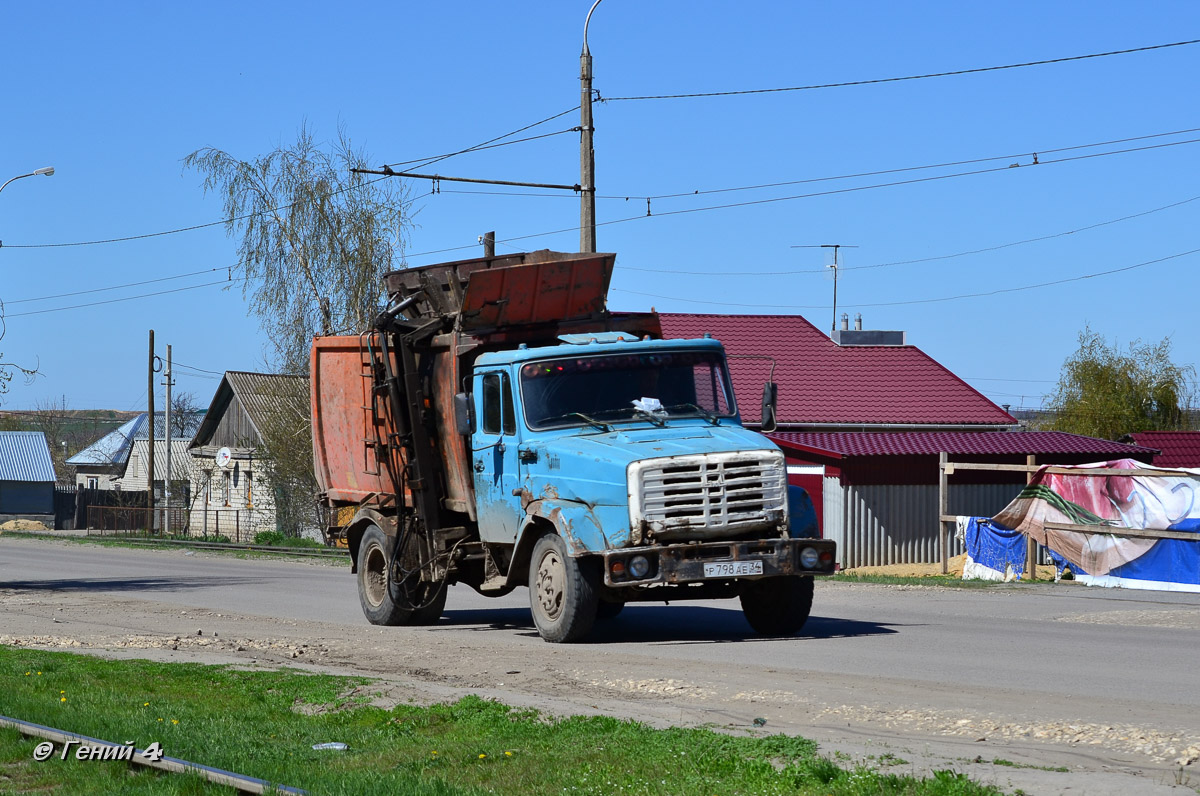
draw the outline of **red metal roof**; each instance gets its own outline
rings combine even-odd
[[[954,455],[991,456],[995,455],[1064,454],[1095,455],[1100,458],[1126,456],[1147,460],[1155,449],[1054,431],[1008,432],[774,432],[766,435],[782,447],[840,457],[922,455],[935,455],[942,452]]]
[[[731,374],[743,421],[753,423],[760,421],[762,387],[770,372],[771,362],[737,357],[741,356],[773,357],[776,361],[775,380],[779,386],[778,415],[779,424],[861,424],[1014,425],[1017,420],[915,346],[840,346],[802,317],[793,315],[708,315],[660,313],[664,338],[692,338],[710,334],[724,344],[730,356]]]
[[[1165,467],[1200,467],[1200,431],[1146,431],[1127,434],[1137,444],[1157,449],[1161,452],[1154,458],[1153,465]]]

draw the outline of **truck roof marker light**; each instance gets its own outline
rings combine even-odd
[[[527,350],[528,348],[528,344],[526,343],[520,343],[518,346],[518,350]]]

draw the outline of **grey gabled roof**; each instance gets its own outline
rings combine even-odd
[[[40,432],[5,431],[0,433],[0,481],[43,482],[55,482],[56,478],[53,464],[44,433]]]
[[[307,413],[310,400],[307,376],[284,374],[270,374],[235,371],[227,371],[218,387],[211,404],[193,438],[189,449],[208,445],[235,394],[260,440],[262,436],[262,429],[269,426],[269,418],[282,411],[295,411],[297,406],[303,406]]]
[[[127,463],[133,440],[149,438],[148,432],[147,413],[141,413],[67,460],[66,464],[87,466],[108,465],[123,465]],[[190,415],[182,434],[175,435],[173,439],[190,439],[201,423],[202,416],[198,414]],[[155,437],[160,439],[164,437],[166,422],[164,413],[155,412]]]

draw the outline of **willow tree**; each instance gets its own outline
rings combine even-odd
[[[367,155],[353,148],[343,128],[329,147],[319,145],[306,125],[300,128],[295,143],[246,161],[211,146],[197,150],[184,158],[184,167],[203,174],[203,189],[223,197],[226,232],[239,241],[235,274],[241,278],[245,295],[272,347],[272,364],[283,372],[305,374],[313,335],[351,334],[366,330],[379,310],[383,295],[382,275],[401,263],[409,222],[409,198],[397,180],[353,174],[352,169],[366,167]]]
[[[1179,365],[1171,360],[1171,341],[1167,337],[1157,344],[1135,341],[1122,351],[1115,342],[1111,345],[1098,333],[1086,327],[1079,335],[1079,347],[1064,363],[1055,392],[1049,397],[1047,408],[1051,413],[1051,419],[1043,424],[1043,428],[1114,440],[1126,433],[1147,430],[1172,430],[1188,428],[1190,405],[1195,396],[1195,368],[1190,365]]]
[[[3,352],[0,352],[0,397],[8,392],[10,383],[13,377],[14,370],[24,376],[27,385],[31,383],[38,374],[38,367],[28,368],[12,362],[3,361]],[[0,341],[5,337],[6,327],[4,320],[4,304],[0,300]]]

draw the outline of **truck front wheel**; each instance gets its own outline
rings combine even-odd
[[[813,597],[814,580],[811,576],[805,577],[783,576],[743,582],[740,599],[744,615],[751,627],[759,634],[773,636],[795,635],[804,625],[810,614]]]
[[[530,565],[529,582],[531,609],[535,625],[543,640],[554,643],[568,643],[580,640],[589,633],[597,616],[599,598],[598,589],[599,572],[593,560],[570,558],[564,541],[556,532],[541,536],[533,548]]]
[[[358,582],[360,602],[364,614],[370,623],[377,625],[424,625],[436,623],[440,617],[446,601],[446,585],[421,582],[408,589],[400,589],[389,582],[391,568],[390,561],[393,543],[376,525],[369,525],[361,538],[358,553]]]

